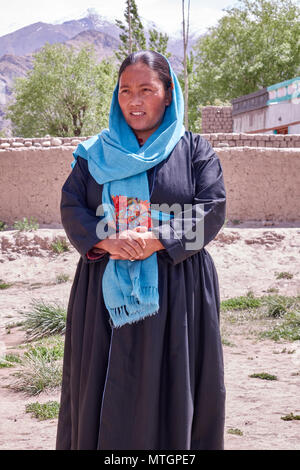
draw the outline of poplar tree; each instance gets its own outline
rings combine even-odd
[[[154,29],[150,29],[149,32],[148,48],[149,50],[153,50],[162,54],[166,57],[170,57],[172,55],[171,54],[167,52],[168,39],[169,39],[168,35],[166,34],[161,33]]]
[[[185,18],[185,0],[182,0],[182,15],[183,19],[182,23],[183,29],[183,44],[184,58],[183,62],[184,70],[184,109],[185,107],[184,116],[184,120],[186,129],[188,129],[188,90],[189,86],[188,79],[189,78],[188,73],[188,61],[187,50],[189,35],[189,27],[190,5],[190,0],[188,2],[187,21]]]
[[[135,0],[126,0],[126,6],[124,14],[125,20],[125,24],[120,20],[115,20],[117,26],[123,31],[120,35],[121,44],[118,51],[114,51],[116,56],[121,62],[129,54],[137,51],[146,49],[146,41],[144,32],[144,28],[138,13],[137,6]]]
[[[116,57],[121,61],[125,59],[130,53],[146,49],[146,37],[143,25],[138,13],[137,6],[135,0],[126,0],[126,6],[124,14],[125,20],[125,24],[119,20],[115,20],[116,24],[122,31],[120,35],[121,44],[118,51],[115,52]],[[148,32],[148,49],[161,53],[167,57],[171,57],[171,54],[167,52],[167,47],[169,38],[167,34],[159,32],[155,29],[150,29]]]

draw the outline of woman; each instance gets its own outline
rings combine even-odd
[[[62,189],[61,212],[63,226],[70,241],[81,255],[73,282],[68,306],[61,399],[56,449],[143,450],[180,450],[223,449],[225,395],[222,347],[219,328],[220,303],[218,277],[212,258],[204,247],[217,235],[225,220],[225,191],[221,164],[211,145],[200,135],[185,131],[183,124],[183,97],[178,81],[167,59],[154,51],[142,51],[129,55],[122,64],[111,104],[109,129],[79,144],[74,154],[73,168]],[[129,226],[119,221],[128,222],[129,203],[133,199],[142,212],[136,211]],[[105,234],[99,221],[106,221],[106,227],[116,227],[113,233]],[[111,201],[111,205],[99,216],[99,204]],[[150,203],[164,209],[147,211]],[[121,210],[123,195],[128,205]],[[198,239],[192,243],[192,231]],[[145,288],[151,286],[151,296]],[[172,213],[172,205],[178,209]],[[113,209],[116,217],[112,222]]]

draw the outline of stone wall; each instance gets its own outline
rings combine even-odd
[[[274,134],[258,134],[236,133],[211,133],[207,134],[200,134],[210,142],[213,147],[246,147],[291,148],[300,148],[300,134],[290,134],[286,135]]]
[[[213,132],[215,133],[201,133],[201,135],[209,141],[213,147],[242,147],[246,146],[255,147],[259,147],[300,148],[300,134],[289,134],[285,135],[275,134],[260,134]],[[61,147],[76,146],[82,141],[87,140],[90,136],[84,136],[75,138],[67,137],[31,138],[0,138],[0,150],[23,148],[42,148]]]
[[[74,145],[75,146],[83,140],[87,139],[92,136],[76,138],[72,137],[53,137],[47,136],[40,138],[24,138],[20,137],[10,138],[0,138],[0,149],[16,148],[25,147],[43,147],[43,148]]]
[[[202,133],[229,133],[233,131],[233,127],[232,106],[206,106],[202,108]]]
[[[211,140],[223,167],[227,196],[227,219],[257,220],[296,221],[300,219],[299,207],[300,193],[300,135],[286,136],[263,136],[271,140],[264,140],[254,135],[247,135],[250,144],[256,142],[256,145],[244,145],[249,142],[243,138],[243,133],[232,140],[232,134],[208,134]],[[0,148],[0,181],[1,187],[0,220],[10,224],[25,217],[36,217],[40,224],[61,223],[59,207],[62,186],[71,170],[72,154],[79,142],[88,138],[84,137],[79,139],[63,138],[60,145],[53,139],[26,139],[26,143],[15,139],[1,139],[0,146],[5,143],[10,145]],[[244,143],[241,145],[231,145],[235,143]],[[265,142],[266,146],[257,144]],[[230,145],[222,146],[222,142]]]

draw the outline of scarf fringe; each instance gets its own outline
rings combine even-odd
[[[158,288],[154,286],[150,286],[140,287],[138,283],[138,279],[137,277],[134,281],[134,291],[136,291],[135,295],[127,296],[127,300],[130,305],[134,305],[138,306],[140,304],[144,304],[149,305],[153,303],[153,299],[157,297],[159,295]]]
[[[126,324],[131,324],[136,323],[146,318],[157,314],[159,310],[159,306],[156,306],[156,309],[152,312],[147,312],[140,310],[133,314],[129,314],[126,309],[126,305],[112,309],[109,309],[110,316],[109,321],[111,328],[119,328]]]
[[[120,327],[125,324],[130,323],[135,323],[149,316],[155,315],[159,309],[159,303],[154,302],[158,297],[158,288],[154,286],[146,286],[138,289],[138,297],[134,295],[127,296],[126,300],[126,304],[118,307],[113,308],[109,308],[110,320],[110,325],[112,328],[116,328]],[[149,310],[151,309],[151,304],[153,307],[153,311]]]

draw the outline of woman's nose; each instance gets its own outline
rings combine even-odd
[[[142,104],[142,98],[140,94],[138,93],[136,94],[132,94],[131,96],[130,103],[135,105]]]

